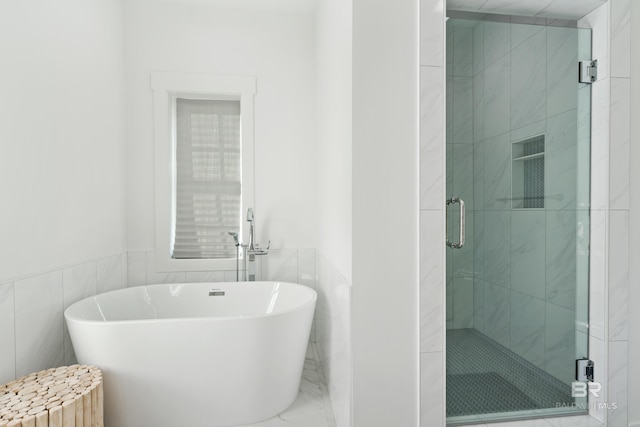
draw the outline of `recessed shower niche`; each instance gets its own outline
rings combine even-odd
[[[457,203],[448,205],[447,234],[451,238],[464,237],[464,246],[446,247],[446,323],[446,412],[448,425],[480,424],[495,421],[586,413],[586,399],[573,397],[570,386],[575,379],[576,359],[588,358],[588,313],[590,119],[591,85],[578,82],[578,61],[591,59],[591,30],[578,28],[577,22],[454,12],[448,12],[446,79],[447,93],[447,199],[463,200],[466,211]]]
[[[544,176],[545,168],[544,155],[545,139],[543,134],[512,143],[512,154],[513,158],[511,167],[512,173],[512,208],[518,209],[544,208],[544,187],[545,181]]]

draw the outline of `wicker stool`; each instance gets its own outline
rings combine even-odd
[[[100,370],[94,366],[80,365],[74,365],[67,367],[53,368],[26,376],[18,379],[0,387],[0,427],[103,427],[103,396],[102,375]]]

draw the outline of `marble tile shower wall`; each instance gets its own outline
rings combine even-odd
[[[81,299],[100,293],[125,287],[127,273],[126,254],[120,254],[24,278],[0,285],[0,384],[21,376],[47,368],[75,363],[75,356],[63,317],[64,310],[73,303]]]
[[[420,66],[420,263],[420,406],[420,426],[445,426],[445,356],[444,351],[446,310],[445,299],[445,212],[444,208],[445,194],[445,93],[446,89],[445,70],[445,31],[444,0],[421,0]]]
[[[631,73],[630,66],[630,55],[631,31],[630,12],[631,0],[609,0],[609,10],[607,34],[609,42],[608,65],[605,61],[603,80],[599,82],[609,94],[608,117],[609,121],[609,144],[607,156],[609,177],[608,188],[601,191],[608,196],[608,236],[609,243],[607,276],[604,288],[597,291],[605,295],[607,307],[598,313],[597,324],[603,326],[590,336],[590,346],[600,346],[603,339],[607,345],[602,353],[601,366],[606,367],[603,380],[607,385],[607,401],[617,403],[617,410],[601,411],[596,415],[601,419],[606,421],[608,427],[626,427],[628,423],[628,344],[629,248],[629,189],[630,102]]]
[[[447,50],[446,55],[446,106],[447,110],[446,155],[446,194],[447,198],[455,196],[464,200],[466,208],[466,244],[460,249],[447,248],[446,296],[447,304],[447,311],[446,325],[447,329],[473,328],[474,322],[473,292],[474,261],[473,228],[474,214],[474,179],[478,178],[474,173],[474,99],[474,59],[472,55],[473,31],[470,21],[448,20],[446,31]],[[459,234],[459,205],[453,204],[448,207],[447,235],[449,240],[457,242]]]
[[[578,86],[574,72],[581,44],[576,29],[571,29],[486,21],[471,25],[469,21],[451,21],[447,29],[448,50],[447,95],[449,115],[447,139],[449,192],[467,200],[467,247],[460,251],[448,249],[447,293],[448,309],[447,326],[451,328],[475,328],[565,382],[571,382],[573,361],[576,357],[576,267],[588,251],[588,234],[577,232],[588,226],[588,186],[578,185],[577,145],[578,135],[588,138],[590,121],[578,117]],[[512,205],[512,143],[541,134],[545,134],[545,209],[515,209]],[[449,220],[449,236],[456,236],[456,222]],[[578,338],[586,340],[587,328],[583,325]]]
[[[610,0],[579,21],[580,27],[593,29],[593,57],[599,60],[599,79],[592,85],[591,160],[591,210],[589,276],[589,356],[596,364],[595,380],[602,384],[604,392],[597,398],[590,398],[589,417],[568,417],[545,420],[544,425],[573,427],[590,425],[626,426],[627,419],[628,307],[624,305],[628,294],[628,224],[629,160],[628,154],[630,110],[629,91],[621,89],[630,84],[630,0]],[[445,11],[441,0],[421,0],[421,143],[420,162],[421,216],[420,277],[421,331],[421,426],[445,426],[444,345],[445,319],[444,281],[446,276],[442,241],[445,237],[443,200],[445,196],[443,177],[445,161],[444,82]],[[481,119],[474,122],[474,133],[481,130],[485,121]],[[615,402],[619,409],[607,411],[603,404]],[[539,420],[531,420],[530,425],[540,425]],[[474,103],[479,103],[479,95],[474,95]],[[477,84],[473,91],[480,92]]]
[[[269,281],[276,280],[303,284],[316,290],[316,270],[315,249],[272,249],[267,256],[257,257],[256,272],[256,280],[264,280]],[[166,273],[157,271],[155,261],[155,251],[129,251],[127,255],[127,282],[129,287],[145,285],[167,283],[216,282],[236,282],[236,271],[174,272]],[[315,317],[311,332],[310,341],[315,343]],[[240,280],[243,280],[241,271]]]

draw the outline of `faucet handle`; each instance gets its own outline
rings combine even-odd
[[[260,256],[269,254],[268,253],[270,248],[270,241],[268,241],[268,246],[265,248],[260,248],[259,245],[256,245],[254,250],[249,250],[249,253]]]
[[[248,208],[246,221],[251,222],[255,221],[254,220],[254,215],[253,208]]]

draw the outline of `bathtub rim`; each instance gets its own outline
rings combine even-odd
[[[303,310],[317,303],[318,296],[317,291],[309,286],[293,282],[277,281],[264,281],[252,282],[245,281],[241,282],[199,282],[177,283],[165,283],[133,286],[104,292],[84,298],[73,303],[65,309],[63,314],[65,321],[77,322],[83,324],[110,325],[145,324],[174,322],[207,321],[228,321],[232,320],[237,321],[254,320],[268,318],[274,318],[286,315],[299,310]],[[100,320],[88,319],[68,314],[72,308],[77,304],[86,303],[86,301],[93,300],[100,296],[124,291],[129,289],[155,287],[165,287],[173,285],[219,285],[226,284],[233,285],[239,283],[243,284],[262,283],[280,283],[304,288],[311,292],[311,298],[297,306],[275,313],[267,313],[251,315],[217,316],[178,317],[135,319],[115,320]]]

